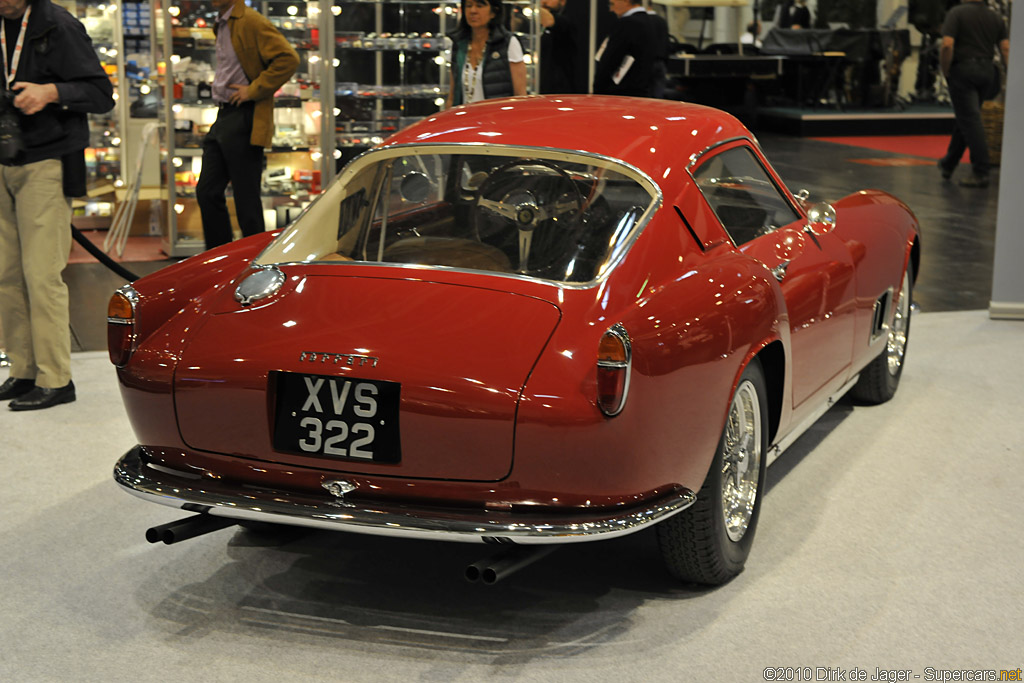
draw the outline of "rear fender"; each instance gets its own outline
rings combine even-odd
[[[181,261],[135,281],[132,285],[140,297],[136,309],[136,327],[137,343],[141,344],[172,317],[185,309],[208,290],[231,280],[255,258],[279,232],[263,233],[218,247]]]

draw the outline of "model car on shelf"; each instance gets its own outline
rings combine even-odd
[[[288,228],[221,246],[126,285],[109,301],[109,349],[138,444],[116,463],[116,482],[143,499],[199,514],[149,530],[149,539],[169,542],[237,522],[267,522],[388,535],[506,544],[517,552],[468,569],[468,576],[492,581],[556,544],[606,539],[653,527],[670,574],[688,581],[719,584],[741,572],[753,541],[768,465],[848,389],[870,404],[889,400],[900,381],[909,328],[911,293],[920,253],[917,221],[905,204],[880,190],[862,190],[828,205],[790,193],[746,128],[724,112],[695,105],[654,100],[569,96],[492,100],[430,116],[355,159]]]

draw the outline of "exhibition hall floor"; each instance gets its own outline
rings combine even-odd
[[[1020,529],[1021,406],[1023,322],[991,321],[984,311],[917,313],[913,318],[907,362],[900,390],[889,405],[862,408],[843,400],[771,467],[757,537],[745,572],[720,589],[699,591],[676,584],[662,571],[652,531],[602,543],[568,546],[493,586],[466,583],[461,574],[468,563],[485,556],[484,546],[394,540],[336,532],[298,532],[274,539],[230,528],[171,546],[147,544],[144,529],[185,515],[125,494],[110,478],[115,459],[134,444],[105,352],[74,354],[78,402],[33,414],[1,410],[0,547],[0,681],[401,681],[672,681],[757,682],[770,667],[841,667],[848,681],[851,669],[909,670],[923,679],[932,669],[1018,669],[1024,649],[1024,550]]]

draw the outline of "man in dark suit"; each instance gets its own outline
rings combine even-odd
[[[578,27],[570,13],[566,11],[567,0],[541,0],[540,19],[541,28],[540,93],[547,94],[556,94],[586,92],[577,88],[577,56],[580,52],[579,45],[580,39]],[[584,0],[574,0],[579,3]]]
[[[610,9],[618,18],[613,24],[608,35],[596,54],[597,63],[594,80],[594,92],[600,94],[620,95],[646,97],[651,95],[654,83],[657,40],[650,17],[639,0],[610,0]]]

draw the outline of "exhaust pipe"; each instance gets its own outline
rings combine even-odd
[[[187,518],[152,527],[146,531],[146,540],[151,543],[163,542],[168,545],[228,527],[237,524],[237,521],[230,518],[213,516],[205,513],[201,513]]]
[[[553,552],[560,546],[556,545],[535,545],[533,546],[514,546],[492,556],[470,564],[465,571],[465,578],[470,582],[481,581],[485,584],[492,585]]]

